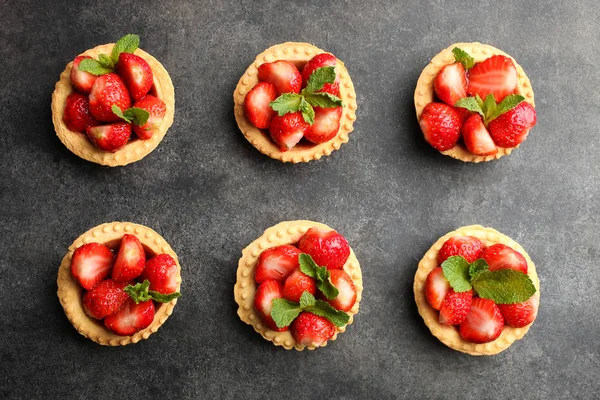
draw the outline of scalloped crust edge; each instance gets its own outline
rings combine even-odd
[[[63,116],[67,98],[74,90],[70,82],[70,73],[73,62],[68,63],[55,87],[52,97],[52,118],[56,133],[63,144],[72,152],[85,160],[107,166],[123,166],[141,159],[153,151],[162,140],[173,122],[174,114],[174,88],[170,76],[162,64],[151,55],[138,48],[134,54],[144,58],[149,64],[153,72],[154,85],[153,89],[158,97],[165,102],[167,109],[166,113],[157,133],[147,140],[136,139],[131,141],[120,149],[114,152],[107,152],[97,149],[88,139],[85,134],[71,131],[67,128],[63,120]],[[110,54],[115,43],[109,43],[88,50],[81,54],[97,58],[100,53]]]
[[[295,349],[301,352],[305,347],[312,351],[318,347],[312,346],[304,346],[296,343],[290,331],[278,332],[269,329],[261,322],[260,317],[254,310],[253,301],[257,285],[254,281],[254,272],[259,255],[265,249],[285,244],[296,244],[302,235],[311,227],[318,227],[324,229],[333,230],[328,226],[321,223],[305,220],[297,221],[285,221],[277,224],[265,230],[263,234],[244,249],[238,265],[236,283],[234,287],[234,294],[235,300],[239,307],[237,313],[241,320],[250,325],[267,340],[272,342],[277,346],[281,346],[288,350]],[[342,327],[336,327],[336,332],[330,341],[336,340],[338,334],[344,332],[354,319],[359,310],[359,303],[362,297],[363,285],[360,265],[353,250],[351,248],[350,255],[343,268],[351,277],[357,290],[356,303],[348,313],[350,317],[349,323]],[[326,346],[328,342],[324,342],[320,347]]]
[[[489,45],[476,42],[472,43],[456,43],[438,53],[423,70],[417,82],[414,98],[417,120],[421,115],[423,108],[434,100],[434,92],[433,83],[437,74],[442,67],[446,65],[454,62],[453,48],[458,47],[468,52],[475,60],[475,62],[480,62],[494,55],[503,55],[511,58],[516,67],[518,76],[518,82],[517,86],[519,94],[523,95],[526,101],[535,107],[533,90],[529,79],[521,66],[517,63],[515,59],[503,51]],[[462,146],[458,144],[452,148],[440,153],[465,162],[470,162],[477,163],[490,161],[509,154],[519,146],[512,148],[506,148],[498,147],[498,153],[491,156],[478,156],[469,152]]]
[[[234,110],[235,118],[239,128],[249,142],[262,153],[272,158],[285,162],[297,163],[320,159],[321,157],[330,155],[332,151],[339,149],[342,144],[348,142],[348,134],[353,131],[353,123],[356,119],[356,112],[357,106],[354,86],[343,62],[338,59],[337,67],[340,75],[340,97],[345,105],[340,123],[340,128],[336,136],[328,142],[315,145],[300,144],[287,151],[283,152],[273,143],[267,131],[262,131],[252,125],[246,117],[243,108],[245,96],[258,82],[258,68],[261,64],[278,60],[288,60],[301,67],[314,56],[326,52],[308,43],[296,42],[287,42],[270,47],[256,57],[254,63],[250,65],[240,79],[234,92]]]
[[[177,299],[159,306],[156,310],[153,322],[146,328],[130,336],[119,336],[106,329],[102,323],[89,317],[84,311],[83,302],[83,290],[73,278],[70,271],[71,260],[74,252],[81,245],[92,242],[107,243],[120,240],[125,233],[136,235],[143,245],[156,254],[167,253],[175,259],[178,267],[177,284],[177,291],[180,291],[181,279],[181,268],[176,254],[162,236],[153,230],[145,226],[128,222],[112,222],[99,225],[85,232],[71,244],[60,265],[57,280],[58,289],[57,294],[67,317],[80,334],[99,344],[109,346],[124,346],[148,338],[151,334],[156,332],[172,313]]]
[[[433,335],[446,345],[455,350],[472,355],[494,355],[508,348],[513,342],[522,338],[527,332],[532,324],[519,328],[505,326],[499,338],[492,342],[481,344],[476,344],[463,340],[455,327],[442,325],[438,321],[438,312],[429,305],[426,299],[424,289],[425,281],[430,271],[437,267],[437,255],[445,241],[454,236],[473,236],[483,241],[486,246],[500,243],[508,246],[521,253],[527,261],[528,267],[528,274],[537,290],[535,296],[540,296],[540,284],[534,264],[524,249],[516,242],[507,236],[491,228],[485,228],[479,225],[472,225],[463,227],[448,233],[436,241],[420,261],[415,275],[413,288],[418,311]]]

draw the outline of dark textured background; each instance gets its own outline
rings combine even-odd
[[[0,1],[0,305],[0,398],[159,398],[410,398],[431,399],[455,397],[508,399],[585,398],[600,396],[598,292],[600,161],[598,141],[600,87],[599,12],[596,2],[473,1],[374,1],[370,2],[198,1],[48,2]],[[363,302],[354,324],[336,341],[315,352],[285,351],[266,341],[238,319],[232,293],[240,251],[272,224],[292,219],[309,219],[329,224],[347,237],[362,265],[364,281]],[[417,262],[436,239],[456,227],[475,223],[493,227],[521,243],[538,267],[542,290],[540,314],[527,336],[498,356],[476,358],[448,349],[431,336],[417,313],[411,289]],[[159,59],[169,71],[176,89],[176,120],[158,149],[144,159],[126,167],[108,168],[84,161],[68,151],[55,136],[51,120],[50,97],[61,70],[78,54],[99,44],[112,42],[128,32],[141,34],[141,47]],[[117,219],[148,225],[164,236],[181,258],[183,295],[166,324],[147,341],[121,348],[104,348],[79,335],[65,316],[56,296],[56,272],[71,241],[92,226]],[[234,122],[232,94],[239,77],[260,51],[283,41],[306,41],[331,52],[346,63],[358,96],[358,117],[348,143],[328,157],[302,165],[285,165],[260,154],[243,137]],[[510,156],[483,165],[465,164],[440,155],[423,141],[414,113],[413,90],[421,70],[438,51],[459,41],[481,41],[507,51],[526,69],[534,88],[539,122],[525,143]]]

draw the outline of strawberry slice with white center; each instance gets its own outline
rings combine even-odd
[[[468,151],[473,154],[483,156],[495,155],[498,151],[496,146],[484,124],[483,120],[479,114],[474,114],[463,124],[462,131],[463,139]]]
[[[288,327],[278,328],[271,316],[272,304],[274,299],[283,298],[283,287],[281,282],[273,279],[269,279],[262,282],[257,288],[254,299],[254,307],[264,323],[266,324],[269,329],[277,331],[284,331],[288,330]]]
[[[273,62],[261,64],[258,68],[258,79],[263,82],[267,82],[273,84],[276,90],[278,95],[285,93],[299,93],[302,85],[302,76],[296,66],[288,60],[279,60]]]
[[[89,94],[97,78],[96,76],[90,73],[83,71],[79,71],[79,64],[82,60],[87,58],[91,59],[93,57],[87,56],[77,56],[73,62],[72,68],[70,72],[70,80],[75,89],[82,93]]]
[[[136,278],[141,275],[144,269],[146,258],[144,250],[142,245],[138,238],[134,235],[129,234],[125,234],[122,239],[120,245],[112,272],[112,278],[116,281],[126,281]]]
[[[337,134],[340,128],[340,123],[342,115],[342,107],[324,108],[318,107],[314,107],[315,115],[314,123],[310,126],[304,134],[304,137],[311,142],[317,144],[324,143],[334,138]]]
[[[154,96],[148,94],[134,103],[133,107],[144,109],[150,114],[146,124],[141,126],[133,125],[133,130],[137,137],[144,140],[150,139],[154,134],[158,132],[166,113],[166,104],[160,99]]]
[[[496,244],[491,246],[482,252],[481,257],[487,262],[490,271],[494,271],[504,269],[510,269],[523,272],[523,273],[527,274],[528,268],[527,262],[521,254],[508,246],[501,244]]]
[[[479,95],[481,99],[485,99],[488,94],[492,94],[498,104],[508,95],[513,93],[517,86],[518,80],[516,68],[511,58],[501,55],[495,55],[475,65],[469,71],[469,82],[467,92],[472,96]]]
[[[130,336],[143,329],[147,328],[152,322],[154,318],[155,309],[154,302],[150,300],[137,304],[130,298],[127,303],[116,313],[108,316],[104,319],[104,323],[107,328],[114,333],[121,336]]]
[[[473,298],[473,294],[472,290],[461,292],[455,292],[451,287],[441,304],[439,316],[439,322],[444,325],[460,325],[465,319],[471,306]]]
[[[95,286],[109,276],[113,263],[114,255],[108,247],[102,244],[93,242],[83,245],[76,249],[72,256],[71,265],[71,273],[74,278],[81,286],[87,290],[91,290]]]
[[[150,90],[153,84],[153,73],[151,68],[147,61],[137,55],[124,52],[121,52],[115,70],[127,87],[131,96],[134,101],[138,100],[145,96]]]
[[[465,69],[462,63],[457,62],[444,66],[438,73],[434,82],[434,90],[439,99],[450,106],[454,106],[457,101],[462,98],[467,97],[467,81]]]
[[[303,137],[310,126],[304,119],[301,112],[295,112],[293,113],[289,113],[282,116],[276,115],[272,120],[269,126],[269,132],[274,142],[278,145],[279,149],[283,152],[287,151],[294,147]]]
[[[474,298],[472,302],[470,310],[465,319],[459,327],[459,332],[462,338],[473,343],[485,343],[490,342],[498,338],[502,332],[504,325],[504,319],[500,311],[499,307],[495,304],[493,300],[481,298]]]
[[[444,275],[441,267],[437,267],[429,273],[425,282],[425,295],[428,302],[435,310],[440,310],[443,301],[450,289],[450,284]]]
[[[330,277],[331,283],[339,290],[338,296],[334,299],[328,299],[324,296],[320,297],[338,310],[346,312],[350,311],[355,304],[357,295],[356,289],[351,277],[343,269],[332,269],[330,272]]]
[[[263,129],[267,129],[271,121],[276,114],[269,104],[277,98],[277,92],[275,88],[272,84],[265,82],[260,82],[247,93],[244,102],[244,108],[245,114],[248,119],[256,128]]]
[[[306,346],[319,346],[331,338],[336,333],[335,325],[326,318],[307,312],[303,312],[291,323],[291,329],[292,335],[298,344]]]
[[[86,128],[86,134],[88,137],[97,148],[104,151],[114,152],[127,144],[131,136],[131,124],[124,122],[111,124],[94,126]]]
[[[282,245],[271,248],[265,250],[260,254],[255,272],[255,280],[257,284],[259,284],[268,279],[274,279],[283,282],[295,269],[299,268],[299,264],[298,257],[301,253],[299,249],[291,245]]]
[[[511,304],[499,304],[498,306],[507,325],[517,328],[526,326],[532,323],[536,318],[539,305],[539,296],[535,295],[531,297],[531,298],[524,302]]]

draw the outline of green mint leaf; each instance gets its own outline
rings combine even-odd
[[[304,97],[302,97],[300,104],[300,110],[302,114],[304,121],[310,125],[314,124],[315,113],[313,107],[306,101]]]
[[[322,300],[317,300],[315,305],[308,307],[304,308],[304,311],[313,313],[314,314],[326,318],[336,326],[340,327],[346,325],[350,318],[348,314],[342,311],[337,310],[328,303]]]
[[[301,253],[298,257],[298,259],[301,271],[308,276],[314,279],[317,279],[317,270],[319,267],[314,261],[311,256],[305,253]]]
[[[494,96],[492,94],[488,94],[483,102],[483,107],[482,107],[484,115],[484,121],[487,127],[487,124],[490,120],[490,116],[494,114],[497,106]]]
[[[133,107],[124,111],[123,113],[126,118],[131,120],[132,123],[137,126],[141,126],[145,125],[148,120],[150,115],[149,112],[141,108]]]
[[[461,256],[451,256],[441,264],[445,278],[449,281],[450,286],[457,292],[464,292],[472,289],[469,273],[469,263]]]
[[[304,308],[306,307],[313,306],[316,304],[316,300],[314,296],[309,292],[308,291],[304,291],[301,296],[300,301],[300,307]]]
[[[344,107],[342,100],[338,97],[325,92],[321,92],[319,93],[308,93],[304,96],[306,100],[311,106],[316,107],[327,108]]]
[[[488,122],[496,118],[502,114],[512,109],[525,100],[523,96],[516,94],[506,96],[506,97],[499,103],[495,109],[493,114],[488,117]]]
[[[455,107],[459,107],[464,108],[472,112],[474,112],[479,113],[483,118],[484,114],[481,106],[475,97],[467,97],[465,98],[460,99],[455,103]]]
[[[478,259],[471,263],[471,264],[469,268],[469,274],[471,281],[477,277],[481,272],[486,271],[487,271],[489,267],[487,263],[484,259]]]
[[[331,300],[336,298],[339,293],[338,289],[333,285],[330,279],[330,271],[325,267],[321,267],[316,264],[310,255],[303,253],[298,256],[301,271],[308,276],[316,280],[316,286],[326,297],[326,298]]]
[[[294,93],[286,93],[281,95],[276,99],[269,104],[273,110],[277,112],[280,117],[286,114],[295,112],[300,111],[300,104],[302,99],[301,95]]]
[[[271,316],[278,328],[282,328],[290,325],[293,321],[302,311],[302,309],[299,304],[290,301],[282,298],[276,298],[278,299],[273,299],[272,304]]]
[[[113,72],[113,70],[105,67],[98,61],[91,58],[87,58],[80,61],[77,68],[81,71],[87,72],[96,76],[98,76]]]
[[[309,93],[313,93],[319,90],[323,87],[325,83],[334,83],[336,78],[335,67],[330,66],[318,68],[312,72],[308,80],[306,88],[303,90],[303,94]]]
[[[455,47],[452,51],[455,57],[456,62],[460,62],[464,67],[467,70],[473,67],[475,63],[473,57],[471,56],[465,51],[457,47]]]
[[[493,300],[496,304],[510,304],[523,302],[529,299],[536,291],[535,287],[528,275],[520,271],[505,269],[506,270],[486,271],[480,272],[472,281],[473,288],[479,297]]]
[[[112,112],[120,118],[128,123],[130,123],[132,122],[130,118],[124,114],[122,110],[115,104],[113,104],[111,108]]]
[[[126,286],[123,290],[133,299],[136,304],[147,301],[151,299],[148,290],[150,283],[148,280],[144,280],[144,282]]]
[[[119,56],[122,52],[129,53],[133,53],[139,46],[139,36],[132,34],[128,34],[119,39],[116,43],[112,50],[111,57],[115,64],[118,62]]]
[[[148,295],[149,294],[151,299],[158,302],[163,303],[167,303],[181,296],[181,292],[175,292],[168,294],[164,294],[154,291],[148,291]]]
[[[475,98],[480,108],[483,110],[483,105],[484,103],[480,96],[477,93],[475,97]]]
[[[321,281],[317,282],[316,286],[318,290],[319,290],[325,295],[327,299],[332,300],[336,298],[339,294],[339,290],[334,286],[330,279],[330,274],[328,270],[327,273],[327,278]]]
[[[99,54],[98,59],[99,63],[105,68],[114,70],[114,63],[110,57],[105,54],[101,54],[103,53]]]

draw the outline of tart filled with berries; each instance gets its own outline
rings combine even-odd
[[[140,160],[156,148],[173,122],[174,108],[174,89],[168,72],[154,57],[139,48],[139,37],[135,35],[126,35],[115,43],[102,45],[84,52],[67,65],[55,87],[52,98],[52,116],[57,135],[66,147],[81,158],[106,166],[121,166]]]
[[[326,345],[328,340],[335,340],[338,334],[345,331],[358,311],[362,293],[362,276],[359,263],[354,253],[343,236],[326,225],[316,222],[299,220],[282,222],[270,228],[243,250],[237,272],[237,281],[234,288],[234,296],[238,306],[238,316],[245,322],[250,325],[267,340],[288,350],[293,348],[300,351],[306,348],[312,350]]]
[[[443,236],[431,247],[419,263],[414,282],[414,292],[418,310],[434,336],[446,345],[456,350],[473,355],[492,355],[501,352],[526,334],[538,313],[540,284],[535,267],[529,256],[519,244],[493,229],[474,225],[460,228]]]
[[[234,93],[234,111],[238,126],[248,141],[262,153],[280,161],[293,163],[306,162],[329,155],[348,140],[348,135],[353,129],[353,123],[356,118],[356,96],[353,84],[343,63],[333,55],[307,43],[288,42],[271,47],[259,54],[240,79]]]
[[[102,345],[121,346],[146,339],[160,327],[172,313],[178,297],[181,283],[180,266],[176,255],[169,245],[159,234],[147,227],[131,223],[114,222],[100,225],[89,230],[74,241],[62,261],[58,275],[58,296],[67,317],[80,334]]]
[[[441,153],[466,162],[476,162],[489,161],[511,153],[528,135],[531,129],[537,123],[533,90],[530,82],[522,67],[510,56],[502,51],[491,46],[479,43],[457,43],[444,50],[434,57],[419,77],[414,97],[416,111],[419,124],[426,141]]]

